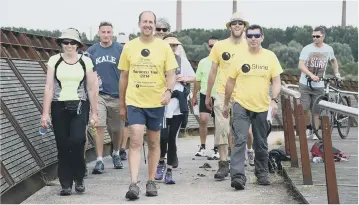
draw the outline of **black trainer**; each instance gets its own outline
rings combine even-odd
[[[72,188],[62,188],[61,192],[60,190],[60,195],[63,196],[67,196],[72,194]]]
[[[82,180],[77,180],[79,181],[75,181],[75,191],[79,193],[83,193],[85,192],[85,188],[84,181]]]
[[[147,180],[146,189],[146,196],[156,196],[158,195],[157,186],[155,182],[151,180],[149,180],[148,182]]]
[[[121,160],[127,160],[127,156],[126,151],[120,151],[120,156]]]
[[[104,163],[101,161],[97,161],[95,166],[92,172],[92,174],[102,174],[104,171]]]
[[[236,189],[237,190],[241,190],[245,189],[246,179],[246,177],[244,176],[240,177],[238,177],[232,178],[231,183],[231,187]]]
[[[257,180],[258,184],[261,185],[265,186],[270,185],[270,183],[268,179],[268,177],[264,176],[262,177],[258,177]]]
[[[222,180],[229,175],[229,161],[219,161],[218,164],[219,168],[215,174],[214,177],[215,179]]]
[[[138,183],[131,183],[129,187],[129,191],[127,192],[125,197],[127,198],[125,199],[134,200],[139,199],[139,195],[140,189],[137,184]]]

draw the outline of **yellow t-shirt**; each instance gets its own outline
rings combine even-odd
[[[58,65],[56,74],[57,81],[55,77],[54,86],[53,101],[59,101],[82,100],[87,100],[87,96],[84,87],[84,83],[83,79],[85,74],[82,66],[78,60],[75,64],[69,64],[63,61]],[[86,72],[92,72],[94,67],[92,62],[90,58],[80,54],[77,55],[80,60],[80,56],[85,64]],[[57,54],[50,57],[47,64],[49,69],[55,69],[56,64],[60,58],[60,54]]]
[[[269,91],[270,80],[274,77],[280,75],[283,71],[278,59],[274,53],[266,49],[262,48],[262,50],[257,54],[252,54],[246,49],[233,59],[232,63],[228,69],[229,71],[229,77],[236,79],[236,84],[235,88],[236,94],[233,99],[246,109],[255,112],[262,112],[267,111],[270,104]]]
[[[237,52],[244,48],[248,48],[248,44],[247,44],[244,39],[240,44],[234,44],[229,40],[231,39],[227,39],[219,41],[213,46],[213,47],[210,53],[209,57],[211,61],[219,65],[216,79],[217,81],[217,92],[220,93],[224,94],[225,92],[226,83],[228,79],[228,68],[230,65],[233,59],[236,55],[240,55],[242,54]],[[233,97],[235,94],[235,90],[232,95]]]
[[[128,85],[126,93],[126,105],[130,105],[142,108],[151,108],[162,107],[161,102],[162,96],[167,88],[165,74],[166,71],[177,68],[179,68],[173,52],[168,43],[160,39],[156,38],[150,43],[142,43],[138,37],[128,42],[124,47],[120,60],[118,68],[121,70],[128,71],[129,73]]]

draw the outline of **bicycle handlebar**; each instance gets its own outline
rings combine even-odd
[[[334,80],[335,82],[336,87],[341,88],[339,87],[343,87],[341,85],[341,81],[342,80],[345,79],[343,78],[339,78],[342,79],[340,80],[338,80],[340,79],[336,77],[324,78],[326,77],[319,77],[319,81],[323,81],[327,83],[329,83],[330,80]],[[312,90],[313,90],[312,85],[311,87],[311,82],[313,82],[312,78],[308,76],[306,76],[307,80],[307,83]]]

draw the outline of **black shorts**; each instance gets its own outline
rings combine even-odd
[[[206,95],[205,95],[201,93],[200,94],[200,99],[199,110],[200,114],[202,112],[211,114],[212,117],[215,117],[213,109],[212,110],[212,111],[207,109],[206,104],[205,106],[205,101]],[[214,103],[214,98],[210,98],[212,99],[212,106]]]

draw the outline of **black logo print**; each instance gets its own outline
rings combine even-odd
[[[136,84],[136,88],[139,88],[139,84]]]
[[[141,55],[144,57],[148,57],[150,55],[150,51],[148,49],[144,49],[141,51]]]
[[[225,53],[222,53],[222,59],[226,61],[227,61],[231,58],[231,54],[227,52],[223,52]]]
[[[243,64],[242,67],[242,72],[245,73],[249,72],[250,70],[250,65],[248,64]]]

